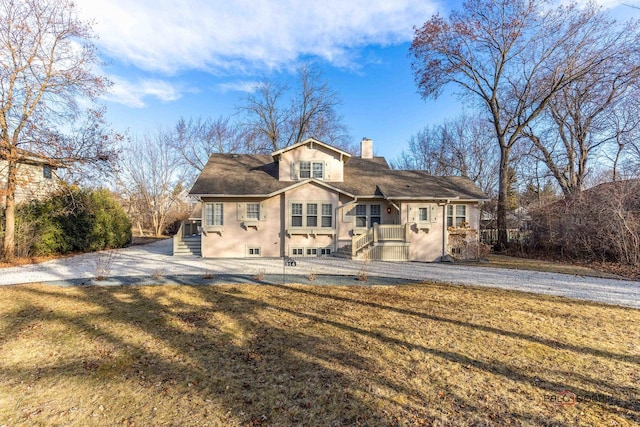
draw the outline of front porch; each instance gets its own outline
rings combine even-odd
[[[398,225],[385,224],[383,225],[375,223],[373,227],[360,234],[353,236],[350,244],[338,251],[350,259],[365,260],[398,261],[408,261],[410,244],[408,240],[409,230],[410,224]]]

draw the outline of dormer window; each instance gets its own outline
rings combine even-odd
[[[311,178],[318,179],[325,179],[325,162],[307,161],[301,161],[298,165],[298,179],[307,179]]]
[[[311,177],[311,162],[306,162],[302,161],[304,162],[300,162],[299,171],[301,180],[302,179],[306,179]]]
[[[322,162],[313,162],[313,178],[319,179],[323,179],[324,177],[324,163]]]

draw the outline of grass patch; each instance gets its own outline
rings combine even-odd
[[[82,287],[66,288],[38,285],[1,287],[0,297],[0,425],[176,425],[273,425],[635,425],[640,423],[640,310],[499,290],[435,284],[395,287],[331,287],[294,285]],[[576,395],[576,405],[558,405],[564,390]]]
[[[489,263],[469,263],[474,265],[513,269],[567,274],[583,276],[616,279],[624,279],[626,276],[614,274],[580,265],[529,258],[523,258],[494,254],[488,256]]]

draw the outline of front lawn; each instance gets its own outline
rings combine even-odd
[[[375,425],[637,425],[640,421],[640,310],[507,291],[428,283],[415,286],[385,287],[356,286],[344,287],[255,285],[202,286],[60,287],[39,285],[0,287],[0,425],[181,425],[188,426]]]

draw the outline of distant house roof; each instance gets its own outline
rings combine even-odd
[[[48,165],[54,168],[63,167],[56,161],[48,157],[26,150],[18,148],[17,150],[19,158],[18,160],[20,163],[31,164],[39,164]],[[4,150],[0,150],[0,160],[6,160],[7,156],[6,152]]]
[[[381,157],[366,159],[352,156],[349,162],[344,164],[344,182],[325,182],[311,179],[299,181],[279,181],[278,163],[269,155],[216,154],[211,157],[190,191],[192,196],[269,196],[310,181],[346,194],[358,197],[385,197],[391,199],[442,199],[483,200],[487,198],[469,178],[453,176],[445,177],[433,176],[423,171],[391,170],[385,159]]]

